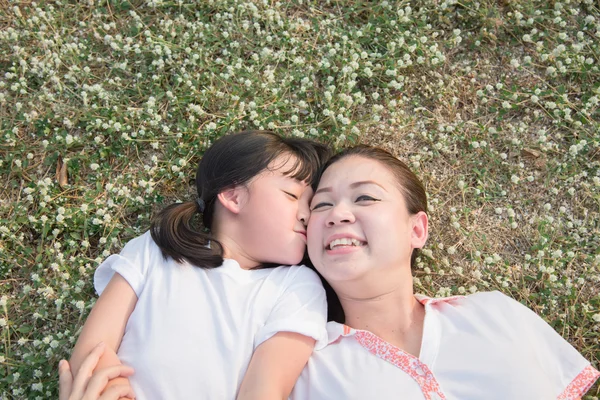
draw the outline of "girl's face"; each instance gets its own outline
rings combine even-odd
[[[308,227],[308,250],[310,258],[316,268],[335,289],[339,282],[358,280],[368,275],[376,282],[382,282],[393,277],[388,275],[403,265],[410,265],[410,258],[413,248],[422,246],[419,240],[415,240],[414,216],[409,215],[403,195],[400,191],[396,177],[380,162],[359,156],[347,156],[326,169],[311,202],[311,215]]]
[[[281,173],[288,171],[294,164],[295,158],[282,156],[273,163],[273,171],[265,171],[253,179],[247,187],[244,203],[239,214],[241,225],[244,230],[242,247],[248,258],[260,262],[267,262],[281,264],[297,264],[302,260],[306,246],[306,224],[310,215],[309,208],[309,202],[313,191],[306,182],[302,182]]]

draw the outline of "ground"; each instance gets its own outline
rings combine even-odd
[[[0,1],[0,173],[5,184],[0,190],[0,325],[3,351],[0,355],[0,392],[5,399],[55,398],[57,360],[67,356],[94,300],[92,274],[99,262],[149,226],[151,214],[172,201],[192,199],[195,165],[211,141],[224,134],[245,129],[270,129],[282,134],[310,137],[341,147],[357,142],[381,145],[408,163],[425,182],[429,198],[432,233],[415,270],[417,292],[440,296],[498,289],[534,309],[598,368],[600,361],[600,112],[600,12],[595,1],[436,0],[367,2],[359,1],[252,1],[216,0],[197,2],[157,1],[38,2]],[[588,394],[594,399],[600,395],[598,384]]]

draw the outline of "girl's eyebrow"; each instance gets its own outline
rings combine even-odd
[[[284,179],[294,183],[300,186],[304,186],[308,185],[306,181],[302,181],[297,178],[292,177],[288,176],[284,176]]]
[[[387,192],[387,191],[383,186],[376,182],[371,180],[367,180],[365,181],[361,181],[355,182],[349,185],[352,189],[356,188],[363,185],[375,185]],[[315,195],[319,193],[326,192],[331,192],[333,188],[329,187],[325,187],[317,190],[314,194]]]

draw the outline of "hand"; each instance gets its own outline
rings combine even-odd
[[[130,367],[120,365],[104,368],[93,372],[106,347],[104,343],[100,343],[94,348],[84,360],[76,376],[73,377],[69,364],[66,360],[62,360],[59,364],[59,400],[114,400],[126,397],[134,399],[135,395],[132,389],[129,385],[116,385],[106,388],[108,382],[112,379],[119,377],[127,377],[132,375],[135,371]]]

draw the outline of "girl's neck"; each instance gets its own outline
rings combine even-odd
[[[254,268],[260,264],[260,263],[250,257],[238,243],[230,237],[222,234],[214,234],[215,237],[219,242],[222,246],[223,250],[223,257],[225,258],[232,259],[238,263],[242,269],[249,270]]]
[[[340,301],[345,313],[345,323],[352,328],[369,331],[389,343],[415,356],[419,356],[423,331],[423,326],[425,314],[424,306],[414,298],[412,286],[412,276],[397,287],[375,297],[366,298],[354,298],[347,296],[340,296]]]

